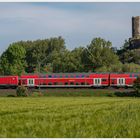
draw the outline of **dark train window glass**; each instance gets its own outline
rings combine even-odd
[[[83,74],[81,77],[85,77]]]
[[[65,82],[65,85],[68,85],[68,82]]]
[[[53,76],[51,75],[47,76],[50,78]]]
[[[76,75],[77,78],[79,78],[79,75]]]
[[[76,83],[76,85],[79,85],[79,83]]]
[[[34,84],[33,79],[29,79],[29,84]]]
[[[74,85],[74,82],[70,82],[70,85]]]
[[[49,84],[48,82],[48,85],[52,85],[51,81]]]
[[[139,76],[135,74],[134,77],[138,78],[137,77]]]
[[[85,83],[83,82],[81,82],[81,85],[85,85]]]
[[[54,82],[54,85],[58,85],[58,83],[56,82]]]
[[[43,82],[43,85],[46,85],[46,82]]]
[[[54,75],[54,79],[55,78],[58,76]]]
[[[89,83],[86,83],[86,85],[89,85]]]
[[[60,75],[60,78],[62,78],[62,75]]]
[[[68,75],[64,76],[67,78],[68,78]]]
[[[106,82],[107,80],[106,79],[102,79],[102,82]]]

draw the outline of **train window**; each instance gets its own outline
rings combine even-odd
[[[68,75],[64,76],[67,78],[68,78]]]
[[[106,79],[102,79],[102,82],[106,82],[108,80]]]
[[[43,85],[46,85],[46,82],[43,82]]]
[[[60,75],[60,79],[61,78],[64,76]]]
[[[79,83],[76,83],[76,85],[79,85]]]
[[[68,85],[68,82],[65,82],[65,85]]]
[[[83,74],[81,77],[85,77]]]
[[[58,85],[58,83],[56,82],[54,82],[54,85]]]
[[[86,83],[86,85],[89,85],[89,83]]]
[[[139,76],[136,74],[133,76],[137,78]]]
[[[49,84],[48,82],[48,85],[52,85],[51,81]]]
[[[54,75],[54,79],[55,78],[58,76]]]
[[[81,82],[81,85],[85,85],[85,83],[83,82]]]
[[[51,75],[47,76],[50,78],[53,76]]]
[[[79,75],[76,75],[77,78],[79,78]]]
[[[74,82],[70,82],[70,85],[74,85]]]
[[[89,75],[85,76],[88,77],[89,77]]]
[[[71,77],[74,77],[72,74]]]
[[[29,79],[29,84],[33,84],[34,83],[32,79]]]

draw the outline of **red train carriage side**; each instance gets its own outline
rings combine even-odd
[[[16,88],[18,85],[18,76],[0,76],[0,87],[3,88]]]
[[[97,87],[108,86],[109,80],[109,74],[105,74],[87,73],[65,73],[61,74],[53,73],[54,74],[38,75],[24,75],[20,77],[20,84],[30,87]]]
[[[136,79],[140,74],[140,73],[111,73],[110,76],[110,86],[113,87],[132,87],[134,82],[135,79],[136,81]]]
[[[92,73],[91,72],[90,77],[93,81],[93,87],[108,87],[109,85],[109,73]]]
[[[21,77],[20,75],[19,81],[19,85],[21,85],[29,87],[37,87],[38,85],[37,78],[38,80],[38,75],[22,75]]]

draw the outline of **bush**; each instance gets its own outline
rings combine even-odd
[[[33,92],[31,95],[34,97],[42,96],[44,95],[40,92]]]
[[[28,91],[27,87],[23,86],[18,86],[16,92],[17,96],[27,97],[28,95]]]
[[[134,81],[133,88],[135,89],[136,93],[136,95],[140,97],[140,77],[139,77]]]

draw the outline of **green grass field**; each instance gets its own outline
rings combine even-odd
[[[0,97],[0,137],[39,137],[54,138],[52,137],[61,138],[63,137],[68,138],[78,138],[76,137],[82,138],[109,137],[140,137],[140,98],[130,98],[122,97],[124,98],[110,97],[28,97],[22,98],[14,97],[16,98]]]

